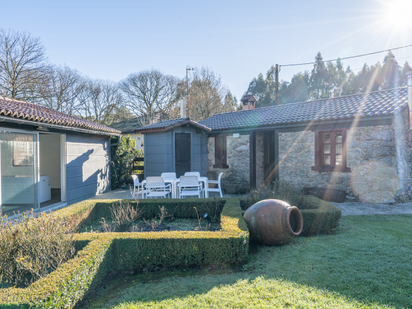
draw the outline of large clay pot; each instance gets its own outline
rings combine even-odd
[[[251,240],[255,241],[261,244],[268,245],[281,245],[289,243],[294,238],[292,237],[297,236],[302,232],[303,224],[303,220],[300,210],[295,206],[291,206],[287,203],[283,201],[274,199],[269,199],[260,201],[248,208],[244,214],[244,218],[249,228]]]

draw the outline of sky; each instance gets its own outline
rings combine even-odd
[[[132,73],[150,69],[157,69],[164,73],[183,78],[186,73],[186,67],[208,67],[221,76],[222,81],[239,100],[252,79],[260,73],[264,74],[272,65],[308,62],[313,61],[319,50],[325,60],[378,51],[412,44],[412,19],[405,14],[412,11],[412,0],[405,0],[283,1],[177,1],[105,1],[77,0],[65,1],[10,1],[0,0],[0,28],[28,32],[34,37],[39,37],[46,48],[46,53],[51,63],[69,66],[92,78],[120,81]],[[355,72],[361,69],[365,62],[370,65],[383,60],[385,53],[343,61],[345,67],[349,65]],[[306,66],[281,68],[280,79],[289,81],[295,73],[313,69],[311,64]],[[412,47],[393,51],[399,63],[403,65],[406,60],[412,65]]]

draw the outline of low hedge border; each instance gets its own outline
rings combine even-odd
[[[89,292],[100,283],[109,272],[144,268],[155,266],[170,267],[180,265],[202,265],[240,262],[248,254],[249,233],[242,216],[239,199],[227,199],[221,213],[221,231],[213,232],[206,232],[196,231],[192,232],[180,231],[126,233],[83,233],[74,235],[77,245],[85,247],[72,259],[62,265],[54,272],[34,283],[25,289],[12,288],[0,289],[0,308],[71,308]],[[102,203],[102,200],[89,200],[68,207],[56,212],[57,215],[65,217],[78,224],[84,222],[98,203]],[[117,200],[104,201],[111,204]]]
[[[186,218],[197,219],[197,215],[201,216],[205,213],[208,213],[215,221],[219,220],[225,202],[220,199],[208,199],[199,201],[199,199],[191,199],[183,200],[179,199],[175,200],[154,199],[152,200],[143,200],[139,202],[139,207],[143,212],[142,217],[147,218],[155,218],[158,214],[160,212],[159,207],[164,206],[168,214],[172,215],[176,218]],[[110,207],[113,203],[101,202],[94,206],[89,215],[86,223],[100,221],[103,216],[106,220],[112,217]],[[136,201],[129,201],[133,207],[136,205]],[[196,213],[195,207],[197,211]]]
[[[328,233],[331,229],[335,228],[339,225],[339,221],[341,217],[341,210],[330,203],[320,199],[313,196],[303,196],[303,200],[302,205],[296,205],[299,209],[302,215],[303,219],[303,229],[301,235],[304,236],[308,236],[317,235],[323,233]],[[241,206],[244,211],[251,206],[247,202],[247,198],[243,198],[241,201]]]

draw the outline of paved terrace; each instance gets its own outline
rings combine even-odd
[[[352,202],[336,203],[332,202],[332,204],[341,209],[343,216],[356,215],[385,215],[408,214],[412,214],[412,202],[408,202],[404,203],[391,205],[385,204],[379,204],[356,202]],[[90,199],[132,199],[132,197],[129,189],[118,189],[109,192],[98,195]],[[224,198],[233,197],[245,196],[246,195],[227,194],[223,194]]]

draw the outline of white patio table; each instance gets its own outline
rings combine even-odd
[[[205,191],[204,190],[205,194],[204,192],[205,195],[205,198],[208,198],[209,197],[207,189],[208,187],[208,178],[206,177],[198,177],[198,180],[202,182],[203,182],[204,187]],[[178,180],[175,180],[175,185],[176,189],[178,186],[179,181],[180,183],[180,179],[176,179]],[[179,198],[179,194],[177,192],[176,197]]]
[[[163,177],[165,182],[166,183],[170,183],[172,187],[172,198],[177,198],[177,186],[176,181],[180,179],[175,178]],[[146,180],[143,180],[142,183],[143,188],[146,184]]]

